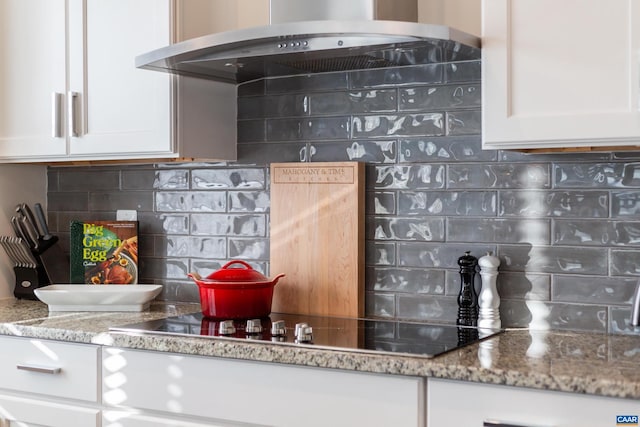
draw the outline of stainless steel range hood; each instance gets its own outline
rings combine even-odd
[[[417,17],[416,0],[341,0],[340,6],[333,4],[338,0],[270,0],[272,25],[213,34],[185,41],[141,55],[136,58],[136,67],[230,83],[240,83],[266,77],[379,68],[476,59],[480,59],[480,39],[474,36],[445,26],[384,19],[390,16],[397,18],[399,11],[408,10],[409,17]],[[337,12],[341,18],[347,16],[349,20],[332,19]],[[405,3],[412,3],[416,8],[404,8]],[[345,4],[351,9],[345,10]]]

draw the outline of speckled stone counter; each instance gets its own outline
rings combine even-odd
[[[129,348],[258,361],[399,375],[434,377],[459,380],[635,399],[640,398],[640,336],[628,336],[558,331],[538,332],[523,330],[511,330],[477,344],[471,345],[432,359],[420,357],[374,354],[285,346],[271,343],[155,335],[138,335],[108,332],[111,327],[200,311],[200,304],[154,303],[148,311],[136,313],[95,312],[85,313],[62,312],[50,314],[45,304],[33,301],[0,300],[0,334],[115,346]]]

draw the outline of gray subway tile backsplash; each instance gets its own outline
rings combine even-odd
[[[445,270],[434,270],[403,268],[379,268],[369,267],[366,272],[367,278],[367,289],[379,292],[389,292],[415,294],[431,294],[440,295],[444,294],[445,288],[444,284],[445,274]]]
[[[635,219],[640,217],[640,191],[615,191],[611,193],[611,216],[616,217],[630,219]]]
[[[239,143],[237,146],[237,157],[247,164],[254,165],[266,165],[276,162],[304,162],[309,161],[308,151],[306,142],[279,142],[275,143]]]
[[[365,261],[366,265],[377,266],[393,266],[397,265],[396,258],[396,247],[395,243],[387,243],[380,241],[373,241],[369,240],[366,244],[365,255]]]
[[[189,170],[179,169],[174,170],[170,169],[156,171],[154,175],[153,188],[157,190],[172,190],[189,189]],[[144,183],[145,175],[131,176],[131,173],[123,173],[123,177],[127,177],[127,182],[134,182],[139,186]],[[127,189],[127,187],[122,189]]]
[[[399,107],[400,111],[436,111],[454,108],[476,108],[480,106],[481,100],[480,84],[473,84],[461,85],[426,86],[399,89]]]
[[[354,116],[352,120],[352,132],[354,138],[368,138],[398,136],[413,136],[417,135],[434,136],[440,136],[445,134],[444,113],[440,112],[428,112],[430,113],[414,114],[376,115],[370,115]]]
[[[631,278],[627,279],[600,277],[571,276],[559,275],[554,277],[552,301],[577,302],[607,304],[631,304],[637,281],[638,280]]]
[[[458,137],[427,137],[401,138],[399,144],[399,157],[398,161],[401,163],[423,163],[437,161],[480,161],[491,162],[496,160],[496,151],[482,150],[479,136],[460,136]]]
[[[155,203],[155,212],[224,212],[226,209],[226,198],[224,192],[186,191],[180,192],[169,191],[165,192],[156,192]]]
[[[388,191],[377,191],[375,192],[367,192],[365,198],[366,207],[365,210],[370,213],[378,215],[392,215],[396,213],[396,193]]]
[[[151,189],[146,191],[134,191],[130,192],[118,191],[102,191],[90,192],[88,202],[91,209],[98,211],[109,211],[114,208],[126,210],[149,211],[153,208],[153,192]]]
[[[269,195],[266,190],[262,190],[258,191],[228,191],[228,200],[227,207],[229,212],[266,212],[269,210],[270,202]]]
[[[120,185],[120,173],[116,170],[107,170],[100,173],[89,168],[81,168],[64,174],[60,174],[58,178],[58,185],[68,191],[95,191],[117,189]]]
[[[428,217],[414,217],[410,218],[390,217],[368,217],[366,223],[366,238],[374,240],[413,241],[444,241],[445,231],[444,218]]]
[[[481,131],[481,115],[480,111],[474,110],[460,110],[458,111],[447,111],[446,116],[446,135],[450,136],[465,135],[478,135]]]
[[[213,169],[196,169],[191,171],[191,188],[196,189],[207,189],[211,190],[230,189],[239,189],[243,190],[256,189],[264,189],[266,185],[265,171],[261,168],[215,168]]]
[[[442,191],[436,190],[414,191],[406,191],[400,190],[397,193],[399,215],[416,215],[479,216],[496,216],[497,192],[493,191]]]
[[[401,165],[377,166],[374,168],[367,168],[367,185],[377,189],[413,189],[417,190],[426,189],[437,189],[445,187],[445,166],[440,164],[426,164],[422,165]]]
[[[351,89],[360,88],[399,87],[408,85],[419,86],[441,83],[443,79],[444,65],[440,64],[431,64],[422,66],[413,66],[372,70],[368,72],[354,72],[349,75]]]
[[[501,245],[498,255],[501,260],[500,268],[505,271],[520,271],[544,273],[592,275],[607,276],[609,267],[609,258],[605,249],[589,247],[532,246],[530,243],[518,245]]]
[[[343,72],[336,72],[332,73],[327,73],[303,75],[292,76],[287,78],[275,78],[265,79],[265,94],[269,95],[283,93],[289,94],[299,92],[308,92],[334,90],[343,90],[349,88],[349,73]]]
[[[640,188],[640,163],[598,163],[594,164],[566,163],[555,164],[556,188],[569,188],[573,187],[582,188],[588,187],[603,188]]]
[[[327,161],[355,161],[371,163],[396,163],[396,140],[381,140],[379,141],[359,141],[347,142],[343,141],[331,142],[326,141],[314,142],[308,144],[308,152],[310,161],[326,162]]]
[[[268,119],[266,125],[267,140],[274,141],[323,140],[345,140],[349,139],[350,133],[350,124],[348,116],[340,116],[336,117],[322,117],[298,119],[299,118],[275,119]]]
[[[444,75],[444,81],[447,83],[455,83],[479,81],[481,74],[481,61],[463,61],[459,62],[454,62],[443,65]]]
[[[560,217],[583,218],[607,218],[609,214],[609,204],[610,196],[608,192],[602,191],[585,191],[581,190],[571,191],[545,191],[527,190],[517,191],[507,190],[500,192],[499,215],[513,217]]]
[[[495,164],[491,165],[483,164],[470,164],[460,163],[456,164],[448,165],[448,188],[482,189],[489,188],[510,188],[545,189],[550,187],[550,177],[549,166],[545,164]]]
[[[550,222],[546,219],[523,219],[489,218],[448,217],[447,222],[447,240],[451,242],[470,242],[468,241],[480,242],[510,244],[515,243],[528,243],[534,245],[548,245],[550,242]]]
[[[139,165],[76,167],[52,166],[47,170],[49,221],[67,251],[69,222],[73,219],[115,219],[115,209],[136,209],[140,220],[140,281],[165,285],[161,298],[171,301],[199,301],[198,287],[185,275],[192,270],[206,276],[232,259],[244,259],[263,274],[278,273],[269,271],[269,165],[274,162],[357,161],[366,163],[366,189],[365,308],[366,316],[454,323],[460,282],[458,259],[466,250],[478,258],[493,251],[501,260],[497,281],[503,326],[565,329],[629,333],[629,303],[640,274],[640,154],[607,152],[538,154],[489,150],[481,148],[481,61],[461,62],[265,79],[238,86],[238,161],[227,163],[172,163]],[[482,282],[479,274],[475,276],[477,290]]]
[[[433,322],[446,322],[450,323],[455,322],[457,315],[457,299],[453,297],[425,295],[407,295],[397,294],[397,317],[402,318]]]
[[[397,91],[394,89],[383,89],[381,90],[369,90],[338,92],[337,91],[318,93],[311,93],[308,98],[309,102],[309,110],[311,115],[359,114],[363,113],[382,112],[393,112],[397,110],[398,101],[397,98]]]

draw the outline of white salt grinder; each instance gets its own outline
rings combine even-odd
[[[492,252],[488,252],[485,256],[479,258],[478,262],[482,284],[478,300],[479,309],[478,328],[484,328],[497,329],[501,328],[501,323],[499,310],[500,300],[496,283],[500,261],[498,257],[492,255]]]

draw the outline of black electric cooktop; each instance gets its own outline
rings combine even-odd
[[[337,350],[344,350],[383,354],[409,355],[430,358],[498,334],[501,330],[491,330],[445,324],[433,324],[386,320],[331,317],[273,313],[267,318],[246,320],[229,320],[225,321],[206,318],[200,313],[195,313],[111,328],[110,331],[143,334],[155,334],[209,338],[228,340],[248,340],[286,345]]]

